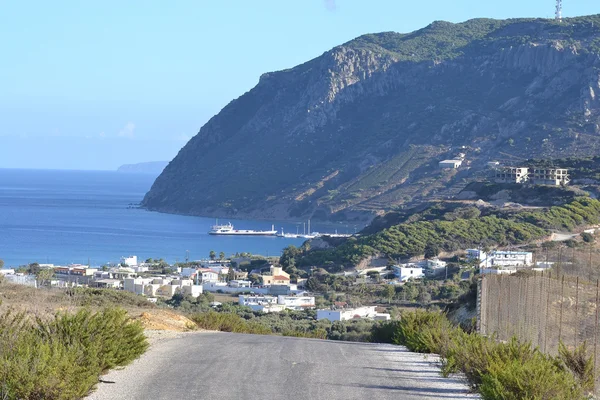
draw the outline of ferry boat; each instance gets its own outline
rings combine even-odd
[[[212,227],[208,234],[213,235],[236,235],[259,236],[275,236],[277,233],[273,225],[271,230],[262,231],[260,230],[241,230],[235,229],[233,225],[229,222],[228,224],[224,225],[218,225],[218,223]]]

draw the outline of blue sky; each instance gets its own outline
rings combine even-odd
[[[494,2],[475,0],[436,0],[413,2],[398,0],[260,0],[84,1],[0,0],[0,168],[114,169],[125,163],[171,159],[184,144],[211,117],[230,101],[252,88],[262,73],[295,66],[361,34],[385,31],[409,32],[427,25],[436,19],[458,22],[477,17],[507,18],[512,17],[551,17],[554,11],[554,0],[509,0]],[[600,13],[600,6],[597,0],[564,0],[564,16]]]

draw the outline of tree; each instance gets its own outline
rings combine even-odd
[[[284,249],[280,258],[279,263],[287,273],[287,269],[292,267],[296,265],[296,258],[301,255],[301,250],[294,245],[290,245]]]
[[[392,299],[396,293],[395,286],[390,284],[387,284],[384,289],[384,293],[388,300],[388,304],[389,302],[390,304]]]
[[[594,236],[591,234],[587,232],[582,232],[584,233],[581,233],[582,240],[587,243],[591,243],[594,242]]]
[[[380,282],[381,278],[380,273],[377,271],[368,271],[367,274],[367,276],[374,280],[376,282]]]
[[[1,258],[0,261],[0,269],[4,267],[4,262]]]
[[[214,250],[211,250],[209,254],[209,258],[212,260],[215,260],[216,256],[216,254]]]
[[[37,274],[41,268],[39,264],[36,262],[32,263],[31,262],[28,266],[28,270],[30,274],[38,275]]]
[[[235,272],[234,268],[230,266],[228,272],[227,276],[227,280],[230,281],[235,280]]]
[[[219,254],[219,259],[222,260],[225,258],[225,254],[222,250]]]
[[[429,244],[425,247],[424,256],[427,259],[431,259],[436,258],[439,254],[440,250],[438,246],[435,244]]]
[[[43,286],[45,285],[47,281],[51,280],[54,275],[54,271],[51,267],[46,269],[39,269],[37,273],[36,274],[36,280]]]
[[[319,281],[315,276],[308,278],[306,284],[305,282],[305,286],[309,291],[313,292],[317,292],[321,291],[322,287],[321,283]]]
[[[406,283],[402,288],[402,290],[403,296],[405,301],[414,301],[419,294],[419,291],[417,287],[412,283],[408,282],[410,283]]]

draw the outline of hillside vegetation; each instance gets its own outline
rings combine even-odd
[[[480,216],[480,211],[474,207],[456,210],[443,214],[442,218],[425,221],[403,222],[375,233],[351,238],[334,248],[305,251],[298,262],[299,266],[317,265],[341,268],[344,266],[355,265],[366,257],[374,255],[383,255],[393,259],[414,257],[428,252],[436,254],[443,250],[449,252],[474,247],[494,247],[527,243],[548,236],[551,230],[571,230],[579,226],[600,223],[600,201],[589,198],[578,198],[570,203],[541,210],[511,213],[494,211],[491,215]]]
[[[547,19],[473,20],[458,24],[439,21],[412,33],[386,32],[361,36],[291,69],[263,74],[255,88],[234,100],[207,122],[163,171],[143,200],[145,208],[167,212],[212,216],[230,216],[279,219],[302,218],[367,221],[374,216],[397,207],[453,197],[485,169],[485,162],[497,159],[520,164],[531,158],[541,159],[595,156],[600,150],[600,15],[565,19],[562,23]],[[439,170],[438,161],[456,157],[462,152],[467,158],[459,170]]]

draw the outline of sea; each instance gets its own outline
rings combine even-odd
[[[74,264],[87,264],[96,266],[119,262],[122,257],[136,255],[139,259],[162,258],[171,263],[207,258],[211,250],[217,253],[224,252],[227,256],[243,252],[277,257],[287,245],[300,246],[305,239],[238,236],[212,236],[207,234],[216,219],[151,212],[137,207],[154,181],[154,175],[101,171],[0,169],[0,259],[4,260],[6,268],[35,262],[59,265]],[[231,222],[237,229],[267,230],[274,224],[276,229],[291,233],[302,232],[307,221],[284,222],[220,219],[219,223]],[[356,227],[345,225],[313,225],[314,231],[331,232],[336,228],[340,233],[353,232]]]

